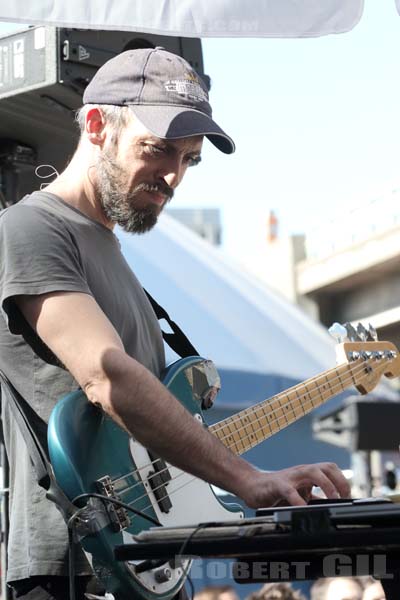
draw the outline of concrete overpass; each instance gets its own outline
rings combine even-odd
[[[396,343],[400,343],[400,190],[393,190],[391,193],[353,211],[341,218],[333,220],[306,237],[306,258],[295,266],[296,293],[298,298],[307,298],[314,301],[318,307],[320,321],[328,326],[334,321],[371,321],[379,331],[381,339],[390,339]]]

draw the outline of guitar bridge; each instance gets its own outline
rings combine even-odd
[[[128,513],[126,509],[117,505],[112,502],[107,502],[104,498],[104,502],[110,521],[110,525],[114,532],[119,532],[128,527],[131,523]],[[121,501],[120,496],[115,491],[115,489],[111,479],[109,476],[105,476],[96,481],[96,486],[100,494],[108,498]]]

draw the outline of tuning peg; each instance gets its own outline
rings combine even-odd
[[[348,339],[352,342],[362,341],[362,340],[356,330],[351,323],[348,322],[344,324],[345,329],[346,327],[347,335]]]
[[[336,322],[332,324],[332,325],[328,330],[329,334],[338,342],[336,343],[343,343],[347,338],[347,332],[346,328],[342,325]]]
[[[369,335],[374,342],[378,341],[378,335],[376,330],[373,326],[373,325],[369,323],[369,329],[368,331]]]
[[[357,326],[357,330],[356,330],[359,337],[363,342],[367,341],[369,335],[369,331],[365,328],[363,324],[359,322]]]

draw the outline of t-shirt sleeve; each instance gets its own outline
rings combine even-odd
[[[32,346],[32,335],[36,336],[23,317],[14,301],[17,295],[38,295],[58,291],[91,293],[86,280],[79,251],[72,235],[62,220],[45,209],[23,204],[17,204],[0,213],[0,296],[1,308],[11,333],[23,335]]]

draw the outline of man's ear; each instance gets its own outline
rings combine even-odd
[[[100,108],[92,108],[86,113],[85,124],[85,129],[87,137],[90,142],[95,145],[103,146],[106,136],[106,125],[103,113]]]

